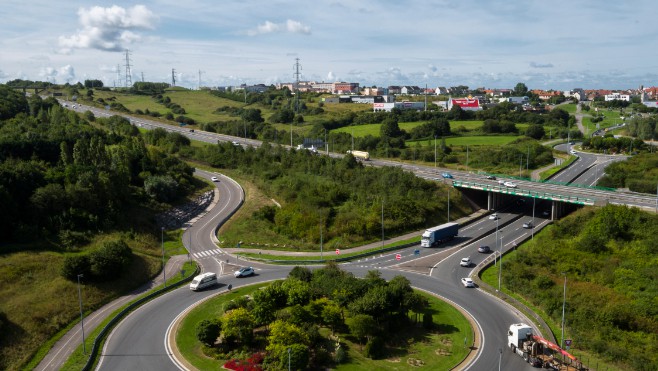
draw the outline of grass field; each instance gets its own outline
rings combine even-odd
[[[468,146],[495,145],[505,145],[519,138],[518,136],[494,135],[489,136],[473,136],[453,137],[449,137],[445,139],[446,144],[450,146]],[[407,141],[406,144],[409,147],[413,147],[419,144],[423,147],[430,146],[434,146],[434,140],[422,140],[418,141]],[[441,144],[441,139],[437,139],[437,145]]]
[[[470,350],[463,344],[471,344],[473,340],[472,335],[473,331],[467,319],[456,309],[435,297],[421,292],[430,302],[430,311],[433,315],[433,319],[438,328],[434,331],[428,332],[418,328],[413,328],[407,333],[399,334],[399,337],[408,339],[408,348],[392,348],[389,353],[391,357],[381,360],[373,360],[364,357],[359,350],[360,346],[350,341],[350,337],[340,333],[341,345],[347,349],[349,363],[338,365],[337,370],[414,370],[419,368],[408,363],[410,358],[424,362],[423,369],[434,370],[445,370],[450,369],[459,363]],[[225,360],[215,360],[203,354],[202,346],[195,336],[195,327],[202,319],[215,318],[221,315],[223,304],[229,301],[252,293],[267,284],[258,284],[233,290],[214,297],[195,308],[184,318],[176,334],[176,342],[181,352],[188,362],[198,369],[220,369]],[[411,341],[415,338],[422,338],[422,341]]]

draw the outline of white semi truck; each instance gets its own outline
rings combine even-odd
[[[519,323],[510,325],[508,333],[508,344],[512,352],[517,354],[529,363],[535,367],[549,368],[556,370],[566,370],[571,369],[582,370],[586,370],[578,359],[561,348],[556,344],[534,334],[532,327],[524,323]]]
[[[458,235],[459,227],[459,223],[450,222],[428,229],[422,234],[421,239],[421,247],[431,247],[452,239]]]

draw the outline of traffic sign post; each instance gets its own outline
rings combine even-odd
[[[340,253],[340,249],[336,249],[335,253],[337,254],[335,255],[339,255]]]
[[[572,340],[570,339],[565,339],[565,344],[566,350],[569,350],[572,343]]]
[[[401,255],[400,254],[396,254],[395,258],[397,259],[395,260],[399,260],[397,261],[401,260]]]

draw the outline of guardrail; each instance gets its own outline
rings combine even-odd
[[[483,172],[478,172],[478,174],[487,175],[493,175],[499,178],[504,179],[512,179],[531,182],[536,183],[557,185],[571,187],[587,189],[592,189],[604,191],[616,192],[615,188],[604,187],[600,186],[591,186],[573,183],[561,182],[548,179],[543,180],[539,179],[530,179],[525,177],[521,177],[504,174],[494,174]],[[560,170],[567,169],[564,168]]]
[[[540,192],[517,188],[513,188],[497,185],[484,184],[478,183],[455,180],[452,182],[454,187],[458,187],[475,189],[519,196],[529,197],[570,203],[582,205],[594,205],[596,200],[591,198],[563,195],[554,193]]]
[[[91,370],[96,360],[98,351],[99,351],[101,345],[109,333],[119,321],[136,308],[156,297],[166,292],[177,288],[190,281],[198,274],[200,269],[198,264],[194,272],[188,276],[168,286],[153,292],[131,303],[125,308],[118,313],[105,325],[96,338],[93,343],[90,355],[83,369],[83,371]]]

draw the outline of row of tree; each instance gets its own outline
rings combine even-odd
[[[288,365],[288,349],[290,349],[290,368],[297,370],[330,367],[345,360],[345,355],[340,343],[320,335],[319,327],[326,327],[334,334],[351,337],[361,344],[366,343],[364,352],[367,357],[379,358],[386,354],[386,346],[391,344],[397,333],[416,323],[419,315],[424,315],[423,323],[428,330],[433,327],[432,315],[428,312],[428,300],[412,290],[409,280],[399,275],[387,282],[378,271],[370,271],[364,279],[357,279],[350,273],[343,271],[335,264],[329,263],[326,267],[312,271],[306,268],[295,267],[286,280],[276,282],[254,293],[252,298],[244,297],[226,304],[219,317],[202,321],[197,326],[197,338],[207,347],[214,347],[218,358],[224,359],[241,352],[249,356],[253,353],[265,352],[264,369],[285,369]]]

